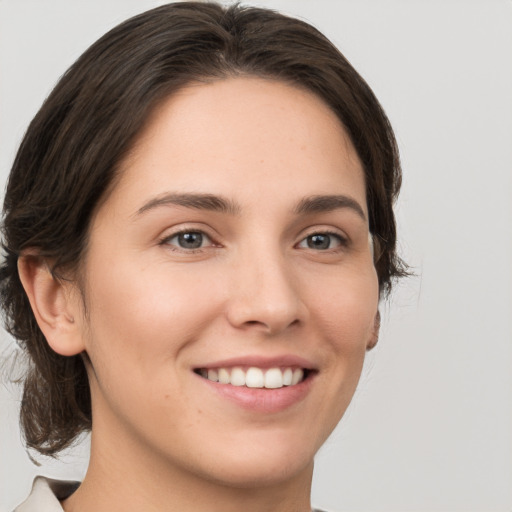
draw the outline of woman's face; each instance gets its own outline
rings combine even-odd
[[[140,464],[159,462],[174,470],[233,485],[252,485],[283,480],[310,470],[313,456],[341,418],[356,388],[367,346],[374,342],[379,287],[369,241],[364,177],[360,161],[340,122],[323,102],[310,93],[279,82],[253,78],[237,78],[190,86],[166,100],[154,113],[129,156],[122,162],[120,180],[93,219],[84,275],[87,312],[80,321],[83,343],[91,362],[89,372],[93,404],[93,445],[119,444],[122,458],[136,453]]]

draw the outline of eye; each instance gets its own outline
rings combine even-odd
[[[301,241],[298,245],[298,247],[312,249],[321,251],[326,250],[337,248],[341,246],[346,245],[346,241],[341,235],[333,233],[315,233],[308,236]]]
[[[163,244],[174,246],[180,249],[191,250],[203,248],[206,245],[212,245],[212,241],[210,239],[205,233],[198,231],[184,231],[165,238],[162,242]]]

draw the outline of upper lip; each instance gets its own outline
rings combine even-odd
[[[316,368],[312,362],[305,358],[291,354],[287,354],[278,356],[268,357],[257,355],[249,355],[234,357],[207,363],[194,367],[198,369],[230,368],[239,366],[254,367],[265,369],[280,367],[298,367],[309,370],[315,370]]]

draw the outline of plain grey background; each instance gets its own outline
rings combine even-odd
[[[266,0],[253,3],[270,7],[307,19],[329,36],[370,84],[393,122],[401,150],[404,173],[403,192],[397,208],[401,252],[418,274],[399,285],[390,304],[382,304],[383,326],[379,346],[368,356],[360,386],[343,421],[317,457],[313,503],[333,511],[430,511],[512,511],[512,2],[508,0]],[[4,183],[25,128],[60,75],[100,35],[129,16],[166,2],[151,0],[0,0],[0,180]],[[86,467],[87,440],[62,462],[46,461],[36,469],[22,448],[17,422],[19,396],[14,388],[3,385],[0,389],[0,512],[8,512],[28,494],[34,474],[81,479]],[[14,343],[4,334],[0,336],[0,351],[10,353]]]

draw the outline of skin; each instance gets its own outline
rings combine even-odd
[[[82,485],[63,505],[66,511],[271,511],[308,511],[314,455],[345,412],[359,380],[365,353],[377,340],[378,283],[369,242],[364,177],[360,161],[339,120],[321,100],[309,92],[278,82],[245,76],[189,86],[166,100],[153,114],[128,157],[121,164],[120,180],[92,218],[89,247],[83,264],[83,284],[87,313],[75,284],[52,280],[43,261],[29,255],[20,260],[20,273],[40,326],[53,349],[65,355],[87,352],[93,411],[90,467]],[[245,409],[215,394],[193,370],[214,361],[249,355],[271,357],[290,354],[307,359],[316,371],[307,396],[284,410],[269,414]],[[218,195],[235,205],[232,211],[217,211],[159,202],[166,193]],[[359,205],[361,212],[346,205],[322,211],[296,212],[303,199],[321,195],[343,195]],[[203,245],[196,250],[180,247],[177,231],[204,232]],[[308,246],[312,234],[331,233],[326,249]]]

